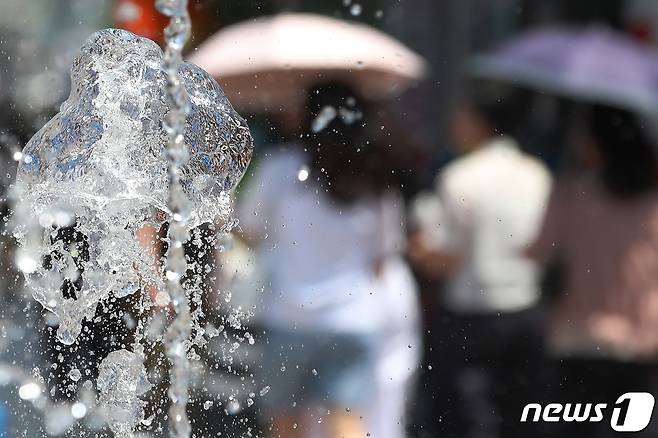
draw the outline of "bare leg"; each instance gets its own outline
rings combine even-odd
[[[272,417],[271,425],[266,435],[270,438],[304,438],[303,428],[304,424],[303,417],[294,412],[289,412],[284,414],[277,414]]]
[[[341,409],[333,412],[328,418],[329,434],[329,438],[362,438],[366,436],[366,432],[365,421],[360,412],[347,411]]]

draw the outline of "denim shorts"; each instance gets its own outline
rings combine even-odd
[[[375,384],[375,354],[376,344],[374,336],[355,334],[318,333],[272,329],[267,331],[263,341],[262,382],[271,388],[259,401],[260,406],[271,412],[283,412],[299,407],[319,405],[335,408],[365,409],[374,396]]]

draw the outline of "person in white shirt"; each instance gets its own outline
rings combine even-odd
[[[312,133],[302,138],[302,144],[289,144],[261,160],[239,206],[240,225],[247,239],[253,243],[268,279],[260,316],[267,337],[261,373],[270,390],[260,401],[268,422],[271,418],[270,435],[291,438],[313,436],[322,430],[328,438],[362,437],[381,429],[374,437],[402,438],[404,424],[402,420],[407,385],[420,349],[415,283],[402,257],[404,238],[402,200],[375,179],[368,166],[382,163],[375,145],[367,143],[363,133],[367,111],[351,89],[341,84],[328,84],[308,94]]]
[[[417,230],[411,238],[410,256],[418,268],[428,276],[445,279],[438,325],[432,347],[441,364],[435,372],[445,377],[436,389],[438,398],[443,399],[446,428],[443,436],[499,436],[507,438],[515,436],[516,402],[514,398],[528,392],[526,373],[529,361],[534,363],[541,346],[541,320],[536,309],[540,296],[540,282],[538,266],[523,254],[537,234],[551,187],[551,175],[541,162],[525,153],[509,134],[521,108],[511,92],[482,83],[473,85],[471,101],[456,113],[453,122],[453,138],[460,144],[475,145],[467,154],[448,165],[437,177],[435,191],[417,199],[413,213]]]
[[[521,152],[515,141],[509,137],[495,137],[487,140],[475,151],[449,165],[437,179],[437,194],[441,211],[436,226],[427,228],[436,247],[461,260],[448,282],[443,303],[451,310],[460,313],[480,313],[511,312],[529,308],[536,303],[540,295],[537,265],[523,256],[523,249],[536,235],[550,188],[550,175],[541,162]]]

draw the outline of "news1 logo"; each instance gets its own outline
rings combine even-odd
[[[521,417],[521,422],[574,422],[580,423],[585,422],[601,422],[605,419],[609,411],[607,403],[551,403],[544,406],[537,403],[530,403],[524,407]],[[651,421],[655,400],[652,394],[644,392],[631,392],[621,395],[612,407],[610,418],[610,426],[614,431],[623,432],[639,432],[646,428]]]

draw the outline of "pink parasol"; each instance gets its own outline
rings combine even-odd
[[[189,59],[217,78],[232,103],[240,109],[257,110],[277,108],[302,103],[307,88],[322,82],[341,80],[347,82],[369,99],[383,99],[396,96],[422,77],[426,69],[425,62],[422,58],[397,40],[369,26],[339,20],[319,15],[287,13],[233,25],[219,32],[201,45]]]

